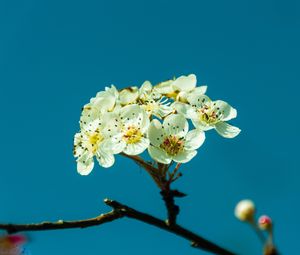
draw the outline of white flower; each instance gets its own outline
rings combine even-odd
[[[236,205],[234,213],[237,218],[242,221],[252,221],[254,218],[255,210],[255,206],[253,202],[253,201],[246,199],[244,200],[242,200]]]
[[[207,86],[204,86],[196,87],[197,83],[197,79],[195,74],[191,74],[187,76],[181,76],[174,80],[170,80],[159,84],[155,87],[157,91],[165,95],[170,98],[172,98],[177,101],[186,102],[187,100],[188,95],[192,93],[195,94],[201,95],[205,94],[206,90],[207,90]]]
[[[152,85],[149,81],[145,81],[139,90],[139,95],[138,104],[148,113],[148,117],[152,115],[158,117],[158,118],[162,118],[166,116],[172,112],[173,110],[170,106],[170,102],[168,102],[168,99],[162,96],[159,92],[154,89]]]
[[[132,104],[134,105],[129,105],[122,108],[116,112],[111,114],[113,116],[110,120],[109,126],[112,127],[108,130],[106,130],[106,135],[115,134],[117,133],[116,137],[113,135],[107,144],[107,148],[113,151],[114,154],[119,154],[117,153],[123,152],[129,155],[136,155],[141,153],[149,147],[149,141],[146,135],[149,125],[149,120],[146,111],[136,104]]]
[[[237,116],[237,111],[227,103],[223,101],[219,100],[215,101],[210,100],[206,95],[190,94],[187,99],[189,104],[186,104],[178,102],[174,103],[173,107],[180,113],[184,114],[186,117],[191,119],[195,127],[201,130],[206,131],[215,128],[218,133],[222,136],[226,138],[232,138],[236,136],[240,133],[240,129],[229,124],[225,122],[234,118]]]
[[[113,136],[111,133],[110,136],[106,135],[104,131],[108,128],[105,126],[105,122],[109,122],[109,116],[105,115],[102,119],[96,119],[88,123],[82,127],[79,133],[75,134],[74,141],[74,156],[77,157],[77,171],[82,175],[88,175],[92,170],[94,166],[94,156],[96,157],[100,165],[105,168],[110,167],[114,164],[114,157],[112,151],[107,148],[106,144]]]
[[[100,118],[100,115],[104,113],[112,111],[116,105],[119,95],[119,94],[115,86],[111,85],[111,88],[105,87],[105,91],[101,91],[96,94],[96,97],[92,98],[91,98],[90,102],[83,107],[80,120],[80,125],[82,128],[82,126],[87,124],[96,119]]]
[[[165,118],[162,125],[158,120],[154,119],[151,123],[149,129],[148,134],[151,144],[148,149],[150,156],[156,161],[165,164],[169,164],[172,160],[179,163],[185,163],[191,160],[197,153],[196,149],[198,149],[203,143],[205,139],[205,135],[202,131],[194,129],[194,130],[188,132],[188,123],[184,116],[179,114],[171,114]]]

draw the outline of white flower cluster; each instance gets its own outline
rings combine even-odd
[[[148,81],[144,82],[141,87],[129,87],[118,91],[115,86],[107,87],[93,98],[83,108],[80,120],[80,132],[75,135],[74,142],[74,155],[77,159],[77,169],[80,174],[87,175],[93,170],[95,157],[102,167],[110,167],[115,163],[114,155],[121,153],[129,155],[138,155],[148,149],[149,155],[157,162],[168,165],[172,161],[183,163],[190,161],[197,153],[197,149],[202,145],[205,139],[204,131],[215,129],[222,137],[232,138],[239,134],[241,130],[224,122],[236,117],[237,111],[225,102],[220,100],[213,101],[205,95],[207,86],[196,86],[197,80],[194,74],[163,82],[154,86]],[[195,129],[189,130],[189,120],[193,125]]]

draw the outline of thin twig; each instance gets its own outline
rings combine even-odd
[[[233,255],[235,254],[221,247],[214,243],[209,241],[198,235],[176,224],[174,225],[169,225],[164,221],[145,213],[141,212],[115,201],[109,199],[105,199],[104,202],[116,210],[118,210],[125,216],[148,224],[159,228],[174,234],[182,237],[190,241],[193,247],[200,249],[205,250],[212,253],[220,255]]]
[[[112,211],[98,216],[97,217],[83,220],[73,221],[67,221],[59,220],[56,222],[47,222],[28,224],[0,224],[0,229],[5,230],[10,234],[18,232],[29,231],[53,230],[63,229],[76,228],[84,228],[101,225],[102,224],[107,223],[120,218],[124,216],[117,211],[115,210]]]

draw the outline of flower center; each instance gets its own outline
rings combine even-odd
[[[159,146],[164,150],[170,155],[174,156],[176,155],[184,149],[184,142],[183,138],[179,138],[176,136],[172,136],[172,135],[170,136],[165,138],[165,139],[161,145]]]
[[[95,154],[97,150],[99,145],[104,139],[104,137],[98,132],[96,132],[89,135],[88,139],[89,143],[91,146],[90,151],[94,154]]]
[[[200,116],[200,120],[208,124],[214,124],[218,122],[219,120],[220,114],[210,107],[205,105],[203,107],[199,109]]]
[[[128,126],[123,136],[123,140],[128,144],[131,144],[139,142],[142,138],[143,136],[140,130],[140,129],[137,128],[133,126]]]

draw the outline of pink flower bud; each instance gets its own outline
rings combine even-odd
[[[11,235],[7,236],[7,238],[9,241],[10,242],[15,245],[20,245],[26,242],[26,237],[22,235]]]
[[[258,225],[261,230],[270,230],[272,227],[272,221],[270,217],[266,215],[264,215],[260,217],[258,221]]]

